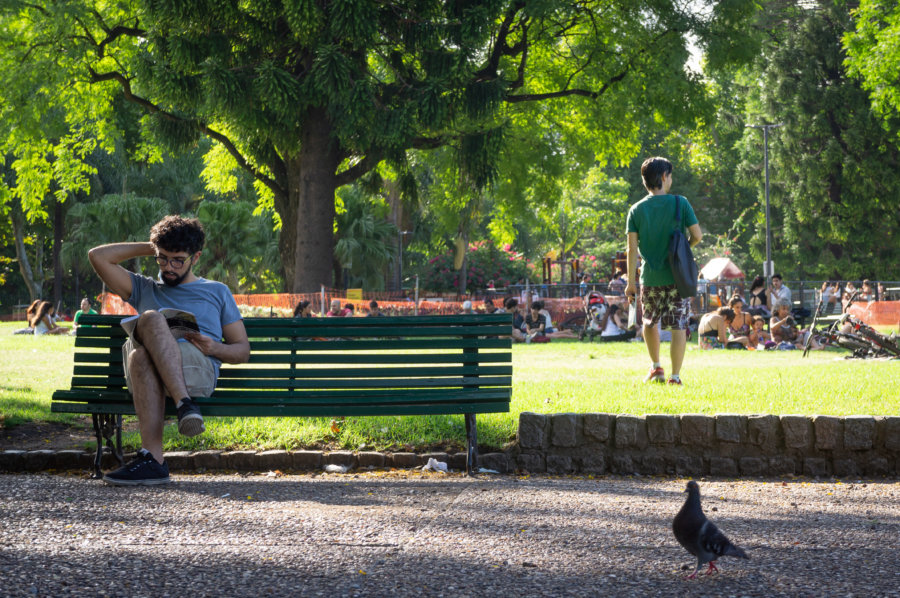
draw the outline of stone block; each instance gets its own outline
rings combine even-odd
[[[836,459],[833,463],[833,471],[835,476],[840,477],[856,477],[860,475],[861,470],[858,464],[853,459]]]
[[[705,474],[703,459],[697,456],[678,456],[675,460],[675,474],[681,476],[697,476]]]
[[[493,452],[479,455],[478,460],[478,465],[479,469],[486,469],[495,471],[502,474],[510,471],[510,460],[508,455],[503,452]]]
[[[467,464],[467,452],[458,452],[448,456],[448,468],[456,470],[465,471]]]
[[[291,453],[293,470],[312,471],[321,470],[323,463],[323,453],[320,451],[311,451],[303,450],[301,451],[294,451]]]
[[[601,443],[605,443],[609,440],[612,420],[609,414],[588,413],[583,415],[583,432],[586,439]]]
[[[618,415],[615,419],[614,444],[618,448],[646,448],[646,423],[644,418],[632,415]]]
[[[545,442],[547,438],[547,429],[549,416],[527,412],[520,413],[518,431],[518,442],[520,447],[524,449],[530,448],[537,449],[544,448]]]
[[[531,473],[542,473],[546,471],[546,463],[542,454],[532,454],[524,453],[519,455],[517,461],[518,469]]]
[[[38,450],[32,450],[25,453],[24,469],[27,471],[41,471],[49,468],[50,462],[54,455],[54,451],[47,449],[40,449]]]
[[[25,455],[26,451],[22,450],[7,450],[0,452],[0,471],[11,472],[18,472],[23,470],[25,461]]]
[[[622,454],[613,454],[611,461],[611,465],[610,469],[612,473],[623,474],[632,474],[637,472],[632,458],[630,455]]]
[[[807,458],[803,460],[803,473],[808,476],[817,478],[830,476],[832,472],[832,468],[831,464],[828,460],[821,458]]]
[[[582,473],[589,474],[601,474],[606,473],[607,465],[605,455],[600,452],[596,452],[589,455],[582,457],[580,461],[580,469]]]
[[[93,463],[93,454],[79,450],[73,449],[71,450],[64,450],[56,451],[51,460],[51,467],[60,470],[83,469],[91,468]]]
[[[559,413],[550,416],[551,424],[551,446],[569,448],[577,445],[577,438],[578,416],[572,413]]]
[[[861,416],[849,416],[844,418],[844,448],[848,450],[867,450],[872,448],[874,444],[875,428],[875,419],[870,416],[859,415]]]
[[[784,443],[786,448],[806,449],[811,446],[811,420],[805,416],[799,415],[783,415],[780,419],[784,437]]]
[[[169,467],[170,471],[190,471],[195,469],[193,452],[187,451],[174,451],[172,452],[164,453],[164,458]]]
[[[717,414],[715,417],[715,428],[716,440],[720,442],[733,443],[741,443],[746,439],[747,417],[742,415],[730,414]]]
[[[419,457],[414,453],[406,453],[402,452],[400,453],[393,453],[391,456],[391,466],[400,469],[406,469],[415,467],[419,465]],[[479,462],[479,466],[482,466]]]
[[[682,444],[707,447],[711,445],[714,433],[715,421],[712,417],[706,415],[696,414],[685,414],[680,417],[681,439]]]
[[[384,468],[385,460],[384,453],[372,451],[359,452],[357,456],[357,460],[359,468],[364,469]]]
[[[648,440],[652,444],[663,444],[668,445],[677,442],[679,434],[679,423],[678,416],[653,414],[645,416]]]
[[[768,461],[766,458],[752,457],[741,457],[738,462],[741,475],[748,476],[763,476],[768,474]]]
[[[570,456],[556,455],[546,455],[546,469],[547,473],[556,474],[565,474],[574,473],[575,469],[573,460]]]
[[[221,456],[224,468],[240,471],[254,471],[259,469],[257,465],[256,456],[256,451],[248,450],[232,451],[223,453]]]
[[[865,464],[864,469],[866,476],[882,477],[890,475],[895,472],[891,472],[891,463],[886,458],[880,457],[874,457]]]
[[[815,448],[819,450],[834,450],[840,448],[842,436],[842,421],[840,417],[818,415],[813,418],[813,424],[815,436]]]
[[[666,460],[660,455],[644,455],[640,461],[639,472],[645,475],[662,475],[666,473]]]
[[[764,450],[773,450],[777,447],[778,437],[779,418],[774,415],[757,415],[747,417],[748,435],[748,439],[751,444],[761,447]]]
[[[900,417],[885,417],[882,424],[883,434],[883,439],[882,441],[884,448],[897,454],[900,454]]]
[[[769,474],[774,476],[785,475],[795,475],[797,472],[797,465],[795,460],[790,457],[779,456],[769,457]]]
[[[357,463],[357,456],[351,451],[334,451],[323,454],[323,466],[331,465],[335,465],[352,469],[356,467]]]
[[[724,457],[711,457],[709,461],[709,469],[710,475],[717,476],[722,476],[733,477],[738,475],[738,468],[735,459]]]
[[[224,468],[221,456],[224,451],[216,450],[205,450],[201,451],[197,451],[193,453],[194,466],[198,469],[219,469]]]

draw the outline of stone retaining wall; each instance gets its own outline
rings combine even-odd
[[[620,473],[733,476],[776,476],[794,474],[813,476],[887,476],[900,474],[900,417],[765,415],[682,415],[548,414],[521,413],[517,448],[509,454],[515,468],[537,473]]]
[[[800,474],[814,477],[893,476],[900,474],[900,417],[765,415],[685,415],[547,414],[520,413],[517,443],[505,452],[480,454],[478,467],[499,472],[612,474],[747,476],[778,476]],[[228,451],[209,450],[196,452],[166,452],[166,459],[172,471],[225,469],[243,471],[293,470],[314,471],[331,464],[356,469],[419,467],[432,458],[447,463],[452,470],[465,470],[466,453],[395,453],[334,451]],[[0,451],[0,471],[22,471],[92,469],[94,453],[74,450]],[[104,456],[104,469],[117,466],[109,454]]]

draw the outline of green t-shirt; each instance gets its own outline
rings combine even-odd
[[[79,319],[82,314],[91,315],[97,315],[97,312],[91,308],[89,311],[85,312],[81,310],[76,311],[74,318],[74,323],[76,327],[79,325]]]
[[[649,195],[632,206],[628,212],[626,225],[627,233],[636,232],[638,236],[638,248],[642,263],[640,282],[642,286],[662,286],[671,285],[675,282],[668,263],[668,255],[670,238],[677,225],[676,214],[676,196],[669,194],[664,195]],[[684,229],[698,223],[697,218],[689,202],[682,196],[681,207]]]

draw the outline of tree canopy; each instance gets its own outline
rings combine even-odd
[[[217,142],[207,157],[207,183],[221,192],[234,182],[229,173],[238,167],[254,176],[263,201],[272,204],[281,221],[280,249],[288,291],[311,290],[331,281],[334,241],[335,191],[387,160],[396,167],[403,190],[412,190],[408,151],[446,146],[454,147],[460,182],[478,190],[496,180],[503,146],[517,141],[521,120],[544,127],[544,137],[583,138],[584,157],[628,158],[636,151],[641,128],[651,123],[684,123],[709,106],[699,77],[685,69],[690,35],[719,62],[744,51],[742,25],[757,5],[750,0],[688,5],[670,0],[460,0],[440,3],[426,0],[192,0],[49,0],[40,4],[5,0],[0,15],[4,59],[0,68],[11,87],[3,91],[0,118],[8,147],[17,153],[18,193],[27,207],[38,212],[46,193],[81,190],[90,172],[80,167],[81,158],[98,146],[111,152],[125,127],[137,128],[141,141],[132,150],[152,160],[164,149],[177,150],[192,146],[203,134]],[[115,104],[123,99],[141,108],[140,116],[124,122]]]

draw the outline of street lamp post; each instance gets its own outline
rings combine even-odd
[[[766,261],[764,265],[764,275],[768,283],[771,283],[771,278],[774,273],[771,257],[770,209],[769,196],[769,174],[768,151],[768,140],[769,130],[783,126],[783,122],[775,124],[753,125],[745,125],[749,128],[763,129],[764,134],[764,158],[765,180],[765,207]]]

